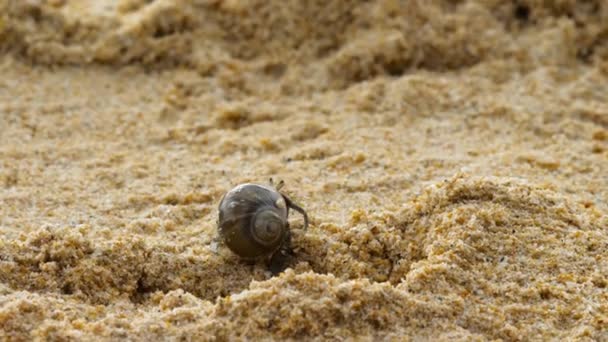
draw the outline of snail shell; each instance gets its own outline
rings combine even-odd
[[[245,183],[237,186],[224,195],[219,206],[219,215],[218,230],[221,237],[229,249],[245,260],[253,260],[271,256],[282,247],[289,243],[290,235],[288,220],[289,207],[304,214],[305,229],[309,220],[303,209],[294,204],[290,199],[272,187],[257,184]]]

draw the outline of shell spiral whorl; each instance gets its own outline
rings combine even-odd
[[[277,244],[280,240],[283,237],[286,223],[278,214],[276,208],[270,207],[264,207],[257,211],[251,222],[251,233],[253,238],[262,245],[269,246]]]

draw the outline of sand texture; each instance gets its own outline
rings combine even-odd
[[[563,0],[302,1],[298,0],[0,0],[0,340],[179,340],[288,339],[503,340],[608,341],[608,2]],[[308,211],[311,226],[304,232],[302,215],[290,215],[295,256],[284,273],[273,277],[264,263],[242,263],[216,236],[217,206],[223,194],[240,182],[266,183],[270,177],[285,180],[284,192]]]

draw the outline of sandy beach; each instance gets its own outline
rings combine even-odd
[[[53,340],[318,340],[608,341],[608,1],[477,0],[273,1],[253,0],[52,0],[40,1],[0,0],[0,341]],[[217,238],[218,203],[225,193],[240,183],[268,184],[269,178],[285,180],[283,192],[309,212],[310,224],[304,231],[302,215],[290,215],[293,255],[285,272],[274,276],[263,262],[244,263]]]

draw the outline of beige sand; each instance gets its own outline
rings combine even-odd
[[[0,340],[60,339],[191,339],[347,337],[471,340],[608,340],[608,7],[607,1],[475,0],[462,1],[134,0],[56,0],[38,1],[0,0]],[[225,191],[242,182],[266,182],[269,176],[286,180],[285,192],[309,211],[311,226],[303,233],[301,216],[293,215],[295,262],[281,275],[273,278],[264,265],[244,265],[216,239],[217,203]]]

